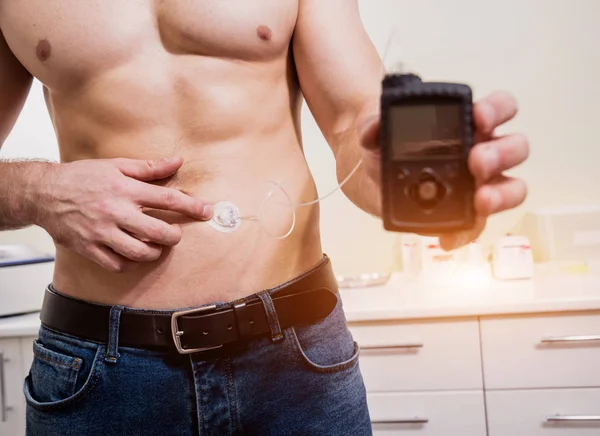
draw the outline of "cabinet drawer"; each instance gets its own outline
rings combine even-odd
[[[377,436],[407,434],[419,434],[425,436],[486,436],[486,426],[483,391],[476,392],[445,392],[415,393],[374,393],[368,395],[368,401],[374,435]]]
[[[540,316],[485,319],[481,320],[482,354],[486,389],[557,387],[600,387],[600,313],[589,313],[572,315]]]
[[[498,391],[486,393],[489,432],[489,436],[579,436],[600,434],[600,389],[553,389],[548,390]]]
[[[20,343],[19,339],[2,339],[0,342],[0,371],[0,435],[5,435],[18,436],[25,434],[24,423],[24,398],[22,392],[23,381]]]
[[[478,324],[476,320],[463,320],[446,322],[429,321],[425,323],[403,322],[349,325],[350,330],[361,348],[360,365],[367,391],[378,392],[464,390],[482,389],[482,378]]]

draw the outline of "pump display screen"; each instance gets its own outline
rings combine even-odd
[[[461,108],[460,103],[453,103],[425,104],[417,104],[394,106],[390,107],[390,120],[392,155],[395,160],[411,157],[444,156],[460,156],[463,151]]]

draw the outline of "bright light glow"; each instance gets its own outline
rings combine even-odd
[[[477,263],[454,263],[451,265],[437,265],[429,270],[420,273],[422,281],[426,284],[453,288],[457,290],[483,290],[489,288],[493,281],[490,265],[486,262],[479,262]]]
[[[483,289],[489,287],[492,281],[492,275],[488,263],[482,263],[480,264],[472,264],[462,265],[458,268],[456,276],[455,275],[456,282],[455,284],[462,287],[466,287],[470,289]]]

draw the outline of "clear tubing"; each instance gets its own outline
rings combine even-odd
[[[262,228],[268,236],[277,239],[286,239],[293,231],[296,224],[296,208],[298,207],[309,206],[317,203],[331,196],[344,186],[356,172],[362,164],[362,160],[361,158],[352,171],[348,174],[344,180],[340,183],[330,192],[322,197],[318,198],[315,200],[303,203],[298,203],[294,204],[290,196],[282,185],[275,181],[270,180],[268,183],[274,184],[276,187],[269,191],[261,205],[259,212],[258,220]],[[284,234],[280,236],[277,236],[268,231],[263,221],[264,209],[267,203],[278,188],[285,196],[292,215],[292,222],[288,231]]]
[[[363,162],[361,158],[356,165],[343,181],[336,186],[331,192],[315,200],[303,203],[298,203],[294,204],[291,197],[282,185],[276,181],[269,180],[268,182],[276,186],[270,191],[269,191],[261,205],[258,217],[241,217],[242,220],[257,220],[265,233],[269,236],[273,238],[282,240],[290,236],[294,229],[296,224],[296,208],[315,204],[326,199],[335,193],[345,185],[356,172]],[[284,234],[280,236],[274,235],[268,231],[263,221],[264,209],[269,200],[278,188],[286,198],[286,204],[289,205],[292,215],[292,222],[288,231]],[[390,50],[396,41],[393,39],[397,37],[397,28],[394,27],[388,39],[381,62],[381,72],[382,78],[386,73],[385,60],[387,59]],[[396,59],[395,65],[401,69],[402,65],[400,59]],[[399,73],[400,71],[395,71]]]

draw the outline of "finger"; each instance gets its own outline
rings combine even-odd
[[[487,137],[492,134],[495,128],[504,123],[512,119],[517,114],[518,108],[516,100],[508,93],[499,91],[494,93],[474,104],[473,113],[476,128],[479,134]]]
[[[471,229],[463,231],[440,235],[439,238],[440,245],[444,250],[448,251],[456,249],[466,245],[480,236],[484,229],[487,221],[485,217],[481,216],[477,216],[474,225]]]
[[[143,242],[124,232],[119,229],[115,229],[112,233],[108,240],[104,242],[106,246],[110,247],[114,251],[127,259],[138,262],[145,262],[154,261],[158,259],[162,253],[162,247],[157,245]]]
[[[527,186],[523,180],[504,176],[502,176],[490,183],[482,186],[475,192],[475,208],[477,215],[486,216],[516,207],[523,203],[527,195]]]
[[[112,272],[124,272],[128,265],[128,261],[124,257],[119,255],[109,248],[102,246],[92,246],[87,251],[86,256],[105,269]]]
[[[181,229],[176,225],[171,225],[163,221],[145,214],[137,210],[128,214],[126,218],[120,221],[119,225],[122,229],[132,234],[136,238],[140,240],[166,246],[172,246],[177,245],[180,241],[182,236]]]
[[[513,134],[483,143],[478,144],[470,151],[468,162],[470,170],[473,175],[478,182],[483,183],[488,181],[498,176],[504,171],[510,169],[526,160],[529,155],[529,146],[528,139],[522,134]]]
[[[159,180],[170,176],[176,173],[183,163],[183,160],[179,157],[167,157],[159,160],[144,160],[121,158],[112,159],[112,161],[124,175],[142,181]]]
[[[201,220],[208,220],[212,218],[213,210],[211,206],[200,200],[175,189],[147,184],[142,184],[135,189],[134,194],[136,200],[140,206],[180,213],[193,218]]]

